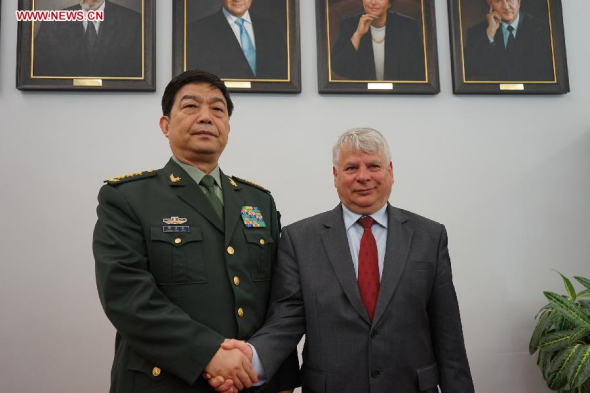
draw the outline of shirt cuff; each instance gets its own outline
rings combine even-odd
[[[495,42],[494,38],[492,38],[486,34],[486,36],[488,39],[491,45],[492,44]]]
[[[252,385],[254,386],[258,386],[262,385],[266,382],[266,378],[265,371],[258,354],[257,353],[256,349],[251,344],[247,343],[247,344],[251,349],[253,354],[252,359],[252,366],[258,377],[258,382]]]

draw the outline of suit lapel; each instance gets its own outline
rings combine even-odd
[[[322,241],[326,252],[341,286],[353,307],[366,322],[370,324],[368,314],[362,302],[360,297],[356,275],[354,271],[354,265],[351,256],[343,218],[341,205],[338,205],[327,217],[324,223],[325,229],[322,233]]]
[[[503,29],[501,25],[497,30],[495,35],[494,37],[494,41],[496,44],[496,46],[500,46],[502,49],[503,52],[504,50],[505,52],[506,48],[504,41]]]
[[[394,294],[407,263],[407,258],[411,243],[413,231],[403,224],[408,218],[396,208],[388,204],[388,224],[386,250],[379,294],[373,322],[375,325],[384,312],[387,306]]]
[[[240,44],[232,29],[222,11],[218,11],[218,20],[217,24],[222,27],[215,33],[219,35],[219,40],[225,43],[219,50],[225,52],[225,59],[231,59],[238,64],[234,65],[234,69],[247,70],[251,76],[249,77],[254,77],[254,76]]]
[[[241,191],[241,187],[235,183],[230,183],[227,176],[221,172],[221,178],[224,202],[225,236],[225,242],[226,246],[229,245],[234,230],[241,216],[240,214],[244,201],[244,197]]]
[[[221,221],[211,204],[201,189],[189,175],[177,164],[171,159],[163,170],[167,178],[169,184],[181,199],[193,208],[213,225],[222,232],[224,231]]]
[[[363,60],[363,77],[371,80],[376,78],[376,74],[374,56],[373,46],[372,41],[372,36],[370,30],[361,38],[361,42],[359,46],[359,52],[362,51],[359,55]]]
[[[108,50],[113,47],[113,40],[116,39],[116,29],[117,19],[119,16],[115,11],[109,1],[105,1],[105,19],[101,22],[98,34],[98,42],[92,59],[94,63],[104,63],[108,57]],[[96,64],[91,64],[91,68],[95,71],[100,69],[100,67],[96,67]],[[125,39],[124,37],[120,37],[120,39]]]
[[[395,20],[396,16],[394,13],[388,11],[387,15],[386,26],[384,56],[384,79],[389,79],[391,72],[388,71],[391,69],[397,70],[397,59],[401,59],[404,57],[397,52],[395,46],[397,41],[396,36],[398,33],[395,28],[396,26]]]

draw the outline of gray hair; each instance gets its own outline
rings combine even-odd
[[[340,149],[345,145],[350,146],[354,152],[375,153],[384,152],[388,163],[391,161],[391,155],[389,147],[386,140],[380,132],[371,128],[364,127],[362,128],[353,128],[343,133],[338,139],[333,148],[333,165],[338,166],[339,155]]]

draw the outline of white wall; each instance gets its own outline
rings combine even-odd
[[[496,97],[452,95],[446,0],[435,0],[442,93],[436,96],[319,96],[316,83],[315,1],[301,0],[301,21],[303,91],[302,95],[233,95],[236,106],[229,145],[221,161],[224,172],[252,179],[272,189],[286,224],[335,206],[337,200],[331,177],[330,149],[338,134],[353,126],[372,126],[385,133],[392,147],[396,179],[391,203],[446,223],[470,361],[478,393],[535,393],[547,391],[527,347],[537,310],[545,303],[541,290],[562,291],[556,269],[569,276],[590,274],[590,79],[588,72],[590,57],[587,34],[588,1],[563,1],[571,93],[563,96]],[[95,217],[96,195],[103,179],[133,171],[163,167],[170,153],[158,126],[160,96],[171,75],[171,1],[157,3],[157,93],[20,92],[15,89],[17,23],[14,16],[15,1],[3,1],[0,43],[0,113],[2,136],[0,147],[0,261],[0,393],[97,393],[107,391],[115,331],[101,310],[95,288],[91,238]]]

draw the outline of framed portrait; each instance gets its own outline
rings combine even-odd
[[[316,0],[318,79],[320,93],[426,94],[437,94],[440,90],[437,51],[434,0]]]
[[[18,25],[17,88],[21,90],[54,90],[155,91],[155,0],[19,0]]]
[[[569,87],[561,0],[449,0],[449,17],[452,52],[453,86],[454,94],[563,94],[569,92]]]
[[[227,0],[174,0],[173,43],[173,75],[192,69],[200,69],[219,75],[231,92],[301,93],[300,61],[299,18],[298,0],[245,0],[238,2]]]

